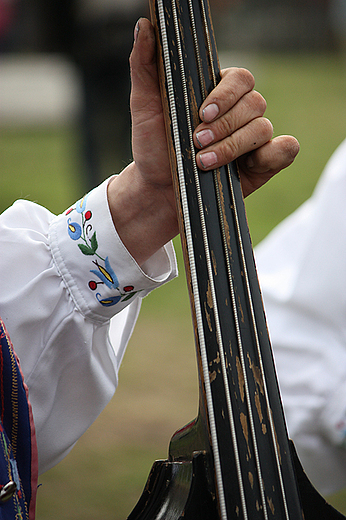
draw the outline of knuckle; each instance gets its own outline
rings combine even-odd
[[[220,148],[219,155],[222,159],[222,163],[225,164],[234,160],[238,157],[238,145],[233,139],[229,138],[225,140]]]
[[[236,74],[242,83],[246,85],[250,91],[253,89],[255,85],[255,81],[254,77],[250,71],[244,68],[238,68],[240,69],[236,69]]]
[[[254,78],[250,71],[244,68],[230,68],[222,71],[222,76],[224,79],[227,75],[227,80],[224,86],[226,90],[231,106],[233,106],[238,100],[240,96],[246,92],[250,92],[253,88],[255,84]]]
[[[216,131],[218,136],[227,136],[231,135],[234,131],[234,124],[233,120],[229,117],[225,116],[217,121],[217,125]]]
[[[265,98],[258,92],[254,90],[249,93],[249,94],[249,95],[251,106],[256,109],[259,114],[262,115],[266,112],[267,104]]]
[[[258,131],[263,140],[270,140],[273,134],[273,126],[270,120],[266,118],[262,117],[258,119]]]

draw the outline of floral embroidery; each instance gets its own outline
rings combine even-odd
[[[67,220],[67,230],[71,239],[78,242],[78,247],[84,255],[97,257],[91,261],[97,269],[90,269],[90,273],[94,274],[98,278],[97,282],[93,279],[88,281],[88,286],[91,291],[96,291],[99,285],[104,285],[110,289],[114,289],[115,294],[111,296],[104,296],[99,292],[95,292],[95,297],[100,304],[107,307],[112,306],[121,301],[123,302],[129,300],[139,291],[135,291],[133,285],[128,285],[120,289],[118,279],[110,263],[108,255],[104,258],[99,255],[97,237],[91,222],[92,218],[92,211],[86,210],[88,195],[87,195],[77,202],[75,207],[70,208],[66,213],[68,216],[75,208],[81,219],[81,223],[74,221],[70,216]]]
[[[100,278],[102,282],[106,284],[108,288],[117,288],[119,284],[118,280],[110,264],[107,256],[104,261],[105,265],[105,267],[99,264],[97,260],[92,262],[97,266],[98,270],[91,270],[92,274],[93,273]]]
[[[73,240],[78,240],[81,236],[82,231],[80,226],[79,224],[75,222],[71,223],[71,218],[69,218],[68,221],[68,232],[70,236]]]

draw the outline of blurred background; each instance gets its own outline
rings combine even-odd
[[[130,139],[128,58],[132,45],[134,25],[139,16],[148,16],[147,2],[137,0],[0,0],[0,206],[1,212],[17,198],[28,198],[48,207],[52,212],[61,212],[90,188],[114,172],[119,172],[131,159]],[[141,493],[153,461],[158,458],[166,458],[169,440],[174,431],[195,417],[198,402],[194,347],[184,273],[178,279],[145,299],[139,321],[120,370],[120,385],[113,400],[64,461],[41,477],[38,495],[38,520],[56,519],[89,520],[97,518],[122,520],[130,513]],[[275,134],[290,133],[300,139],[301,152],[293,165],[246,201],[251,234],[255,245],[280,221],[308,198],[329,156],[345,137],[346,85],[345,37],[346,31],[346,0],[212,0],[211,5],[222,65],[246,66],[253,72],[257,81],[256,87],[268,101],[268,116],[274,123]],[[346,494],[341,493],[331,499],[338,508],[346,512]],[[175,241],[181,270],[183,272],[179,242]]]

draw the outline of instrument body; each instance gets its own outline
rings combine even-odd
[[[219,81],[220,73],[214,35],[207,0],[151,0],[152,20],[156,29],[167,136],[180,221],[180,228],[195,334],[200,388],[199,411],[197,418],[172,437],[168,460],[155,462],[142,497],[128,520],[195,518],[200,517],[225,520],[265,520],[269,519],[302,520],[309,517],[302,508],[294,464],[298,464],[288,439],[249,234],[238,172],[235,163],[207,173],[199,170],[196,164],[192,133],[199,122],[198,109],[207,95]]]

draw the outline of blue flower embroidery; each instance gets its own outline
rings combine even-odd
[[[121,300],[121,296],[116,296],[108,298],[102,298],[101,294],[97,292],[96,297],[98,301],[99,301],[101,305],[109,307],[110,306],[112,306],[116,304]]]
[[[86,195],[76,203],[76,208],[75,208],[77,212],[81,214],[85,211],[87,199],[88,199],[88,194]]]
[[[74,222],[71,222],[71,218],[69,218],[68,221],[68,232],[70,237],[74,240],[78,240],[81,236],[82,232],[82,228],[81,227],[78,223]]]
[[[90,271],[100,278],[102,282],[104,282],[107,287],[112,288],[118,288],[119,283],[116,275],[114,271],[111,267],[109,260],[107,255],[104,261],[105,263],[105,267],[104,267],[97,262],[97,260],[92,262],[97,266],[98,270],[92,270]]]
[[[98,243],[96,235],[96,231],[93,231],[92,220],[92,212],[89,210],[86,211],[86,206],[88,194],[76,203],[76,207],[69,209],[66,213],[67,216],[75,209],[81,216],[81,225],[76,222],[72,222],[70,217],[67,221],[67,227],[70,238],[75,241],[82,240],[78,244],[79,250],[85,255],[97,258],[91,262],[98,268],[89,270],[101,281],[89,280],[87,285],[91,291],[95,291],[99,285],[104,285],[110,289],[114,289],[117,294],[110,296],[103,297],[100,292],[96,292],[95,296],[99,303],[103,306],[109,307],[115,305],[121,301],[126,301],[132,298],[137,292],[132,285],[126,285],[121,292],[119,285],[119,281],[111,265],[108,257],[102,258],[98,253]]]

